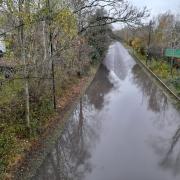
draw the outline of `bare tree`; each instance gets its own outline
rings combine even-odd
[[[78,15],[78,17],[80,17],[81,22],[77,23],[79,24],[79,33],[81,33],[87,30],[87,29],[99,26],[99,21],[101,25],[101,26],[118,22],[125,23],[129,25],[129,26],[140,25],[142,24],[142,20],[150,15],[149,14],[149,13],[146,7],[145,7],[141,10],[138,9],[126,1],[122,0],[92,0],[94,1],[86,0],[73,0],[74,13]],[[98,17],[97,18],[94,22],[91,22],[91,24],[87,24],[86,17],[88,17],[88,15],[93,14],[95,13],[97,9],[102,9],[102,8],[106,9],[107,13],[106,16],[102,16]],[[84,21],[83,22],[82,17],[84,17]]]

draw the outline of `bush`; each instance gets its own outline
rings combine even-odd
[[[178,77],[170,81],[174,86],[176,89],[180,90],[180,77]]]
[[[100,56],[100,55],[97,50],[95,50],[90,53],[91,60],[91,64],[97,64],[99,62]]]
[[[144,56],[146,54],[145,49],[144,47],[140,47],[139,51],[142,56]]]
[[[170,73],[170,70],[168,64],[164,62],[160,61],[153,61],[150,66],[150,69],[161,78],[166,79],[167,79]]]
[[[8,164],[10,159],[12,158],[8,156],[11,154],[12,155],[14,150],[17,148],[15,148],[16,146],[16,140],[15,135],[12,129],[10,129],[3,124],[1,124],[0,127],[0,174],[2,174],[4,172],[5,168]]]

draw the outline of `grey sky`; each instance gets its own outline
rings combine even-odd
[[[130,3],[138,8],[143,8],[145,6],[150,10],[151,16],[150,18],[155,17],[159,14],[169,11],[171,11],[171,13],[176,14],[180,13],[180,0],[128,0]],[[112,26],[116,29],[119,29],[123,27],[123,25],[121,24],[116,23]]]
[[[147,6],[147,8],[151,10],[151,12],[152,16],[156,16],[157,14],[166,12],[167,11],[171,11],[173,13],[178,13],[178,9],[180,13],[180,0],[129,0],[129,2],[138,7],[142,7]]]

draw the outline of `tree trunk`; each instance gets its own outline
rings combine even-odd
[[[21,50],[21,57],[23,62],[24,70],[25,85],[24,89],[25,87],[25,93],[26,109],[26,118],[27,128],[30,129],[30,111],[29,94],[29,84],[28,79],[27,75],[28,77],[27,66],[26,60],[25,47],[25,41],[24,30],[24,26],[21,26],[20,29],[20,34]],[[19,12],[22,12],[23,11],[22,6],[24,2],[25,4],[25,1],[21,0],[19,0]],[[20,18],[20,24],[23,24],[23,21],[21,17]]]
[[[53,56],[53,38],[51,26],[51,21],[52,11],[50,3],[50,0],[47,0],[47,5],[49,12],[49,33],[50,49],[50,56],[51,68],[52,84],[52,88],[53,104],[55,111],[56,109],[56,91],[55,76],[55,70]]]

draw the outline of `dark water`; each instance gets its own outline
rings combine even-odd
[[[110,48],[104,63],[108,69],[102,66],[96,76],[93,82],[85,94],[80,101],[73,113],[64,131],[63,135],[58,141],[52,152],[49,154],[33,179],[38,180],[180,180],[180,112],[176,109],[162,92],[148,77],[134,61],[120,43],[115,43]]]

